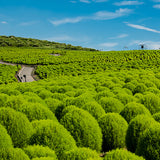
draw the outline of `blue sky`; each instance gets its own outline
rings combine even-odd
[[[86,47],[95,48],[101,50],[124,50],[125,48],[132,49],[140,49],[139,44],[145,44],[148,49],[160,49],[160,0],[117,0],[119,1],[113,0],[44,0],[0,0],[0,35],[12,35],[22,37],[27,37],[48,40]]]

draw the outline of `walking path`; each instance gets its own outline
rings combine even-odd
[[[23,66],[21,70],[19,71],[18,75],[22,83],[23,82],[30,82],[35,81],[32,76],[32,75],[34,68],[32,67]]]
[[[33,77],[32,76],[32,72],[33,74],[34,67],[26,66],[23,65],[21,69],[21,71],[20,69],[18,73],[17,74],[18,80],[21,82],[30,82],[35,81]],[[1,61],[0,60],[0,64],[10,65],[14,66],[18,64],[9,63]]]

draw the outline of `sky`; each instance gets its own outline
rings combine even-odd
[[[85,47],[93,48],[104,51],[115,50],[127,50],[140,49],[140,44],[144,44],[146,49],[160,49],[160,0],[89,0],[0,0],[0,35],[4,35],[8,36],[12,35],[20,37],[34,38],[39,39],[65,43]]]

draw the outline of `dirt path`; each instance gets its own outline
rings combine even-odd
[[[35,81],[33,77],[32,76],[33,70],[34,72],[34,67],[26,66],[22,66],[21,71],[20,69],[16,76],[17,78],[18,76],[18,81],[21,82],[30,82]],[[0,60],[0,64],[10,65],[14,66],[18,64],[9,63],[1,61]]]
[[[0,61],[0,64],[10,65],[14,66],[18,64],[16,64],[6,62]]]
[[[34,67],[24,66],[22,66],[22,68],[19,72],[17,76],[19,76],[20,81],[23,82],[30,82],[35,81],[33,77],[32,76],[32,72],[33,74]]]

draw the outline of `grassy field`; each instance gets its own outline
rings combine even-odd
[[[160,75],[159,71],[160,57],[160,50],[115,51],[107,52],[93,51],[95,52],[87,51],[57,50],[49,49],[21,48],[1,47],[0,50],[0,60],[7,62],[32,65],[36,65],[36,73],[42,80],[29,83],[21,83],[13,82],[14,73],[18,69],[15,67],[0,65],[3,79],[0,88],[0,127],[2,131],[0,134],[0,159],[8,160],[145,160],[160,160]],[[5,75],[12,75],[11,81],[7,85]],[[60,56],[53,55],[58,53]],[[10,67],[10,70],[4,67]]]

